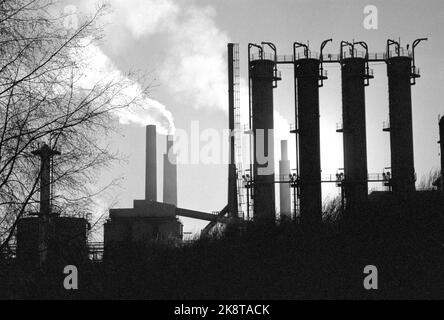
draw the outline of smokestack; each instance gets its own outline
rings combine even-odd
[[[164,164],[163,187],[163,202],[177,206],[177,171],[176,156],[173,152],[173,141],[174,137],[169,135],[168,134],[166,141],[167,145],[166,150],[166,154],[164,154]]]
[[[42,218],[51,214],[51,158],[55,155],[60,155],[60,152],[51,148],[45,143],[38,149],[32,152],[32,154],[39,156],[41,160],[40,171],[40,209],[39,213]]]
[[[51,158],[55,155],[60,155],[59,151],[53,149],[46,144],[43,144],[40,148],[32,152],[32,154],[39,156],[41,161],[40,174],[40,206],[38,230],[39,263],[42,265],[47,261],[48,255],[48,249],[51,239],[50,226],[51,228],[51,215],[52,211],[51,204]]]
[[[145,181],[145,200],[157,201],[157,174],[156,151],[156,125],[147,125],[146,128],[146,158]]]
[[[291,194],[290,185],[286,183],[280,183],[280,215],[281,219],[291,219]],[[287,140],[281,140],[281,159],[279,162],[279,172],[280,180],[284,180],[289,178],[290,173],[290,162],[288,159],[287,144]]]

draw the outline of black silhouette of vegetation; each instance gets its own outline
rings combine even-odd
[[[64,276],[61,268],[47,272],[27,272],[13,265],[4,266],[0,278],[0,298],[14,298],[163,299],[439,299],[444,295],[444,222],[442,212],[442,194],[436,191],[418,192],[406,199],[397,199],[387,193],[370,195],[369,204],[358,212],[346,212],[347,218],[338,221],[328,220],[316,228],[309,228],[290,222],[283,222],[276,226],[262,226],[251,223],[230,224],[224,232],[179,246],[158,243],[143,247],[126,247],[116,259],[108,259],[101,263],[89,263],[79,267],[80,281],[78,291],[66,291],[62,286]],[[364,270],[365,265],[376,265],[379,272],[379,289],[367,291],[363,288]]]

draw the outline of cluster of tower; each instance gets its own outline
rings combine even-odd
[[[293,45],[293,56],[277,56],[276,48],[272,43],[248,44],[248,61],[250,100],[250,131],[253,136],[252,183],[252,200],[255,220],[266,222],[275,220],[275,183],[281,183],[281,192],[290,193],[288,184],[295,183],[301,222],[307,224],[315,224],[321,221],[322,202],[321,187],[321,166],[319,112],[319,89],[327,78],[324,68],[324,63],[339,63],[341,67],[342,91],[342,125],[337,131],[343,133],[344,171],[336,183],[340,185],[344,198],[345,212],[354,212],[368,199],[368,184],[365,105],[365,88],[373,77],[373,73],[369,66],[370,62],[385,62],[387,66],[390,124],[383,129],[390,132],[391,164],[391,174],[387,176],[385,182],[396,196],[405,196],[415,190],[415,176],[413,150],[411,87],[420,75],[415,65],[415,47],[425,38],[414,40],[411,49],[402,47],[398,41],[387,40],[386,52],[382,54],[370,54],[366,42],[351,42],[341,41],[339,55],[324,54],[323,49],[331,39],[324,41],[321,45],[319,54],[311,51],[308,45],[296,42]],[[281,77],[276,65],[285,63],[294,65],[295,101],[295,128],[291,131],[296,134],[296,174],[285,181],[279,181],[274,175],[273,119],[273,91]],[[285,143],[283,144],[280,176],[290,173]],[[288,209],[288,197],[281,196],[281,213]],[[265,164],[259,156],[263,151],[269,162]],[[229,45],[229,55],[233,47]],[[258,53],[252,54],[253,49]]]

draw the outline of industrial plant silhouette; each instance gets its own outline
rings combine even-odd
[[[403,48],[398,41],[387,40],[385,53],[370,54],[365,41],[341,41],[339,54],[324,53],[325,48],[332,40],[323,41],[317,54],[306,44],[294,42],[292,55],[278,55],[276,46],[269,42],[248,45],[249,125],[245,131],[240,124],[240,98],[239,45],[228,43],[228,75],[229,129],[235,133],[230,136],[230,162],[228,166],[228,204],[217,213],[207,213],[177,206],[177,168],[172,151],[174,137],[167,136],[167,152],[164,156],[163,202],[157,198],[156,126],[146,126],[145,200],[134,200],[133,208],[112,208],[104,225],[104,243],[87,243],[88,220],[59,216],[51,210],[51,159],[59,153],[44,143],[33,153],[41,159],[40,210],[35,217],[24,217],[17,222],[16,248],[4,253],[9,285],[0,290],[0,296],[11,297],[191,299],[235,298],[435,298],[444,295],[444,274],[441,267],[444,260],[443,180],[439,177],[428,190],[415,190],[416,176],[414,166],[411,89],[420,76],[415,60],[416,46],[426,38],[414,40],[410,48]],[[387,66],[389,101],[389,120],[382,129],[390,134],[391,163],[383,172],[369,174],[367,168],[365,89],[374,77],[371,64],[375,62],[385,62]],[[324,65],[338,63],[341,68],[342,90],[342,122],[336,130],[343,135],[344,166],[340,171],[325,176],[321,174],[319,92],[328,77]],[[278,69],[279,64],[294,65],[295,101],[295,126],[291,131],[296,137],[296,169],[291,171],[286,140],[281,141],[279,167],[276,174],[274,167],[274,145],[267,131],[273,129],[273,92],[282,77]],[[209,221],[197,240],[184,243],[182,226],[178,216]],[[78,266],[81,281],[79,291],[66,292],[61,285],[61,271],[66,264]],[[363,270],[366,265],[376,265],[380,273],[380,288],[376,291],[367,291],[362,287]],[[323,212],[321,187],[323,183],[335,184],[341,191],[339,201]],[[240,138],[244,133],[252,137],[251,163],[248,168],[242,168]],[[444,116],[439,122],[441,153],[441,170],[444,166]],[[380,182],[387,191],[369,192],[368,182]],[[276,214],[275,187],[279,184],[280,214]],[[270,161],[264,165],[258,157],[259,149],[264,150]],[[24,272],[29,276],[28,287],[17,285]],[[263,145],[258,147],[260,131],[267,132],[263,136]]]

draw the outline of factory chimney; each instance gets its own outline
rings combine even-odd
[[[38,216],[39,216],[38,235],[39,262],[40,266],[44,265],[48,259],[48,249],[52,240],[51,233],[52,218],[51,197],[51,173],[52,157],[55,155],[60,155],[60,152],[52,148],[45,143],[39,149],[32,151],[32,154],[40,157],[41,164],[40,165],[40,208]]]
[[[176,156],[173,152],[173,141],[174,137],[170,135],[167,135],[166,144],[166,154],[164,154],[164,164],[163,187],[163,202],[177,206],[177,171]]]
[[[285,219],[290,220],[291,218],[291,198],[290,194],[291,192],[290,185],[286,183],[280,183],[280,216],[281,220]],[[282,180],[287,180],[290,173],[290,162],[288,159],[287,144],[287,140],[281,140],[281,160],[279,160],[279,178],[282,182]]]
[[[157,201],[157,175],[156,152],[156,125],[147,125],[146,128],[146,157],[145,180],[145,200]]]
[[[51,213],[51,160],[54,155],[60,155],[60,152],[50,147],[45,143],[38,149],[32,152],[33,155],[39,156],[41,160],[40,171],[40,205],[39,216],[42,217],[49,216]]]

